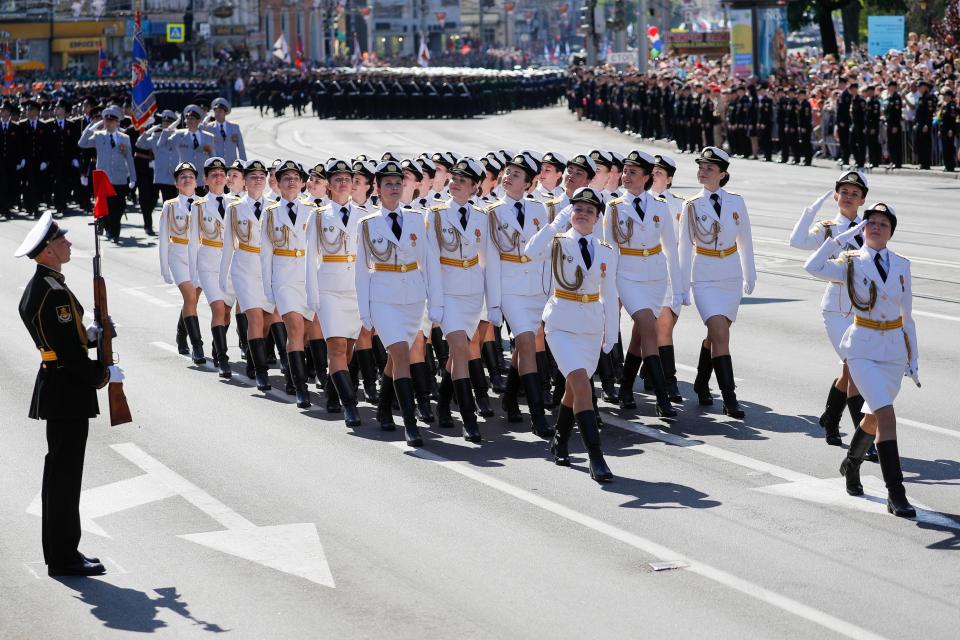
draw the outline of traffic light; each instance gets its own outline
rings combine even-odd
[[[580,19],[579,26],[581,31],[585,34],[589,35],[595,32],[595,17],[596,0],[585,0],[580,8]]]
[[[627,24],[625,0],[614,0],[613,9],[613,17],[607,20],[607,24],[608,28],[615,31],[625,29]]]

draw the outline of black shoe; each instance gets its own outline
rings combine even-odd
[[[303,350],[294,352],[288,352],[288,362],[291,378],[294,385],[297,407],[301,409],[308,409],[311,405],[310,396],[306,380],[305,359]]]
[[[888,512],[898,517],[907,518],[916,518],[916,511],[906,498],[897,440],[885,440],[876,444],[879,455],[881,469],[884,481],[888,491],[887,508]]]
[[[698,403],[702,406],[710,406],[714,403],[709,386],[709,381],[713,371],[713,366],[710,349],[702,346],[701,347],[697,370],[697,375],[694,382],[693,388],[698,397]]]
[[[842,440],[840,436],[839,425],[846,403],[846,394],[835,387],[836,379],[830,389],[824,411],[819,420],[819,423],[824,430],[827,444],[835,446],[842,446]]]
[[[637,406],[634,395],[633,387],[640,368],[642,365],[642,359],[628,351],[625,355],[623,371],[618,397],[618,402],[621,409],[626,410],[635,410]]]
[[[469,378],[454,380],[453,382],[454,390],[460,412],[463,429],[463,438],[469,442],[476,443],[481,442],[481,437],[476,418],[475,408],[473,402],[473,392],[471,382]]]
[[[202,365],[206,363],[206,359],[204,355],[202,338],[200,330],[199,321],[197,316],[189,316],[184,318],[184,322],[191,345],[192,349],[191,354],[192,360],[195,365]]]
[[[575,418],[588,453],[590,477],[598,483],[610,482],[614,476],[606,463],[601,450],[600,435],[596,423],[596,417],[593,411],[586,411],[576,414]]]
[[[81,556],[76,561],[66,564],[54,564],[48,565],[47,571],[49,576],[91,576],[102,575],[106,573],[104,566],[98,562],[89,562]]]
[[[553,429],[546,421],[541,391],[539,375],[534,373],[521,376],[521,382],[523,387],[526,392],[526,399],[531,418],[531,428],[533,433],[539,437],[546,440],[552,438],[554,433]]]
[[[723,413],[726,415],[735,419],[744,419],[745,413],[740,406],[735,393],[735,384],[731,356],[725,355],[716,357],[712,359],[713,366],[718,382],[723,400]]]
[[[393,381],[396,398],[400,407],[401,414],[403,419],[405,440],[408,446],[413,447],[420,447],[424,445],[418,429],[415,408],[415,401],[412,380],[409,378],[400,378]]]
[[[508,373],[505,391],[501,399],[501,408],[506,414],[507,423],[519,423],[523,421],[518,402],[518,396],[520,385],[520,378],[518,370],[512,366]]]
[[[454,385],[449,373],[444,369],[439,389],[437,404],[438,424],[438,428],[448,429],[453,428],[454,423],[450,407],[454,393]]]
[[[393,419],[392,409],[393,399],[395,393],[393,383],[393,379],[384,375],[379,396],[377,408],[377,419],[381,430],[386,431],[396,431],[396,426]]]
[[[490,405],[487,393],[488,387],[482,362],[480,359],[475,359],[468,362],[469,377],[475,398],[478,415],[485,418],[493,417],[494,413]]]
[[[353,385],[348,372],[344,371],[338,371],[329,376],[329,384],[337,394],[343,407],[345,423],[347,427],[357,427],[361,425],[361,418],[357,408],[357,401],[353,391]]]
[[[155,231],[151,228],[149,227],[145,229],[145,231],[146,235],[151,236],[155,236],[157,235]]]
[[[840,466],[840,474],[845,477],[847,493],[852,496],[862,496],[864,492],[861,482],[859,472],[864,454],[869,447],[873,446],[874,436],[858,428],[853,434],[847,454]]]
[[[568,444],[574,422],[574,416],[572,407],[561,404],[558,410],[555,426],[555,434],[552,440],[550,448],[550,452],[554,457],[555,464],[559,466],[571,466],[568,448]]]

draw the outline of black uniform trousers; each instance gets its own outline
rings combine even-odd
[[[838,137],[840,159],[843,164],[848,164],[849,158],[851,154],[850,133],[850,125],[847,123],[839,122],[836,124]]]
[[[902,127],[896,127],[896,132],[893,131],[894,127],[887,127],[887,148],[890,163],[897,168],[902,167],[903,157],[903,132]]]
[[[26,211],[37,217],[39,216],[39,208],[41,197],[44,192],[43,182],[45,172],[41,172],[39,166],[39,161],[34,162],[28,160],[21,173],[23,180],[22,184],[23,204]]]
[[[923,125],[915,125],[915,146],[918,165],[923,169],[929,169],[932,161],[932,134],[928,125],[927,131],[923,131]]]
[[[107,201],[108,207],[108,215],[105,226],[107,235],[113,238],[118,238],[121,230],[122,217],[125,211],[126,205],[126,199],[128,192],[128,185],[112,185],[116,195],[108,197]]]
[[[20,182],[20,175],[16,170],[14,165],[4,164],[0,169],[0,215],[5,216],[10,216],[13,209],[19,204]]]
[[[45,457],[41,494],[42,502],[42,544],[45,563],[49,565],[61,565],[75,563],[78,558],[78,548],[81,532],[79,509],[85,450],[90,420],[84,417],[65,420],[47,420],[46,433],[48,452]]]
[[[957,151],[955,137],[942,135],[941,139],[943,159],[945,170],[951,172],[955,170],[957,158]]]

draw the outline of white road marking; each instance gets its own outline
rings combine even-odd
[[[951,321],[956,322],[960,322],[960,317],[930,312],[915,309],[912,311],[913,315]]]
[[[687,372],[695,374],[698,372],[697,368],[687,365],[676,363],[675,366],[677,370],[687,371]],[[734,377],[735,382],[740,382],[744,381],[740,378]]]
[[[405,443],[398,442],[393,445],[407,451],[410,455],[436,464],[498,491],[625,544],[645,553],[665,561],[687,563],[687,570],[834,632],[849,638],[878,640],[883,637],[832,615],[695,559],[648,539],[609,524],[548,499],[502,481],[462,463],[452,461],[425,450],[409,448]]]
[[[955,438],[960,438],[960,431],[929,424],[901,417],[897,416],[897,422],[903,424],[931,432]]]
[[[161,299],[147,293],[138,288],[132,287],[134,288],[123,288],[120,291],[144,301],[157,306],[167,308],[178,307],[182,306],[181,304]]]
[[[174,494],[178,495],[216,521],[227,530],[177,536],[225,553],[249,560],[286,573],[298,576],[315,583],[334,588],[335,584],[314,523],[303,523],[258,527],[226,505],[149,455],[133,443],[120,443],[110,447],[144,471]]]

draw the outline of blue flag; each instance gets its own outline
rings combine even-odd
[[[140,13],[136,12],[133,38],[132,55],[132,68],[131,91],[132,97],[133,124],[140,132],[144,131],[157,109],[154,87],[150,73],[148,56],[143,39]]]

